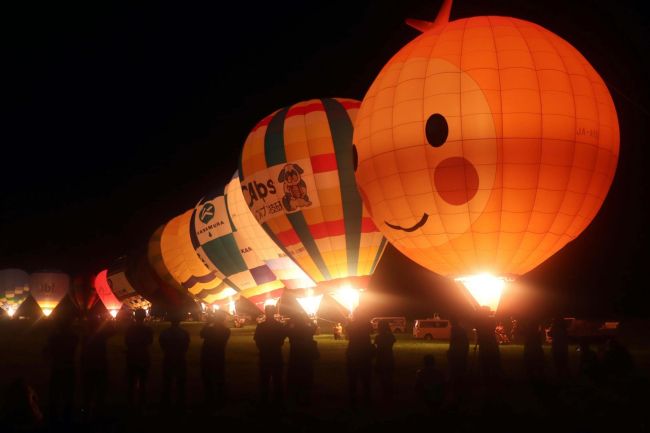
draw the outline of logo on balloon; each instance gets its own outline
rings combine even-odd
[[[289,164],[286,164],[279,174],[278,179],[279,182],[283,183],[284,195],[282,199],[282,203],[286,210],[290,212],[302,207],[312,206],[308,196],[306,183],[301,176],[305,171],[297,164]]]
[[[213,204],[211,203],[206,203],[202,208],[199,214],[199,218],[203,223],[207,223],[214,217],[215,213],[215,208]]]

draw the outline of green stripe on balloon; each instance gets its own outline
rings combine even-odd
[[[374,260],[370,269],[370,273],[371,275],[374,271],[377,265],[380,258],[381,257],[386,246],[387,240],[385,237],[382,237],[382,240],[378,249]]]
[[[284,138],[284,120],[289,109],[286,108],[279,111],[271,120],[267,128],[265,135],[265,156],[267,167],[271,167],[277,165],[287,163],[286,156]],[[295,212],[286,215],[300,239],[303,245],[323,276],[327,279],[331,278],[329,271],[321,255],[302,212]]]
[[[361,235],[362,209],[362,202],[357,190],[353,164],[352,141],[353,125],[345,107],[334,99],[328,98],[321,100],[328,119],[336,157],[344,219],[348,269],[348,275],[356,276],[358,272],[359,251]]]
[[[202,247],[208,257],[225,276],[230,276],[248,270],[247,266],[242,257],[239,249],[234,238],[233,234],[228,234],[210,241],[202,245]]]

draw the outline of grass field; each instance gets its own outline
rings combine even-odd
[[[257,351],[252,339],[254,326],[233,329],[227,352],[228,403],[220,415],[212,416],[203,413],[199,367],[201,323],[189,322],[182,325],[191,333],[191,345],[188,357],[188,412],[181,418],[159,414],[158,405],[161,388],[160,351],[156,336],[167,324],[154,322],[156,341],[152,347],[152,366],[149,388],[149,403],[144,415],[136,419],[126,416],[124,406],[125,398],[123,333],[110,339],[109,355],[111,368],[108,404],[111,420],[101,426],[102,431],[193,431],[208,426],[246,431],[263,429],[266,417],[274,428],[284,431],[376,431],[378,425],[383,429],[411,429],[432,417],[414,397],[413,388],[415,375],[424,354],[433,353],[441,370],[446,371],[447,342],[431,342],[415,340],[409,335],[401,334],[394,348],[397,368],[395,373],[396,395],[391,407],[380,407],[377,386],[374,391],[377,404],[375,408],[353,413],[346,408],[345,340],[335,341],[329,333],[316,336],[321,355],[316,367],[313,405],[310,409],[298,412],[290,408],[281,416],[275,418],[257,405]],[[583,381],[576,373],[569,386],[554,391],[551,405],[538,399],[526,382],[522,356],[522,346],[505,344],[501,349],[504,378],[503,401],[495,408],[484,405],[480,385],[471,386],[464,402],[457,411],[435,414],[435,426],[451,425],[452,431],[474,431],[485,422],[501,424],[505,422],[522,427],[527,431],[540,431],[566,417],[572,418],[555,427],[567,426],[567,431],[576,431],[571,427],[581,425],[583,417],[593,427],[582,431],[593,431],[620,420],[629,425],[628,431],[643,431],[645,414],[636,409],[642,403],[626,394],[596,387]],[[49,328],[47,322],[3,321],[0,325],[0,368],[3,388],[15,377],[24,376],[41,397],[42,406],[46,407],[48,369],[41,353]],[[650,351],[634,347],[633,354],[641,375],[647,381],[650,362]],[[470,370],[473,383],[477,383],[477,357],[470,352]],[[571,353],[571,369],[577,373],[578,355],[573,347]],[[547,373],[552,377],[549,348],[546,346]],[[80,431],[89,431],[101,428],[96,425],[90,430],[79,425]],[[285,358],[289,350],[285,343]]]

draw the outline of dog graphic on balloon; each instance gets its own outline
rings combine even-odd
[[[291,163],[285,165],[279,174],[278,179],[279,182],[283,183],[283,187],[284,195],[282,199],[282,203],[287,211],[290,212],[297,210],[298,208],[310,206],[312,204],[308,197],[306,184],[301,176],[305,171],[297,164]]]

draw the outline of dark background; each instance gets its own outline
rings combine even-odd
[[[360,99],[384,63],[418,33],[403,24],[404,18],[434,19],[441,0],[403,1],[231,2],[227,7],[217,4],[119,2],[51,3],[40,5],[20,1],[2,13],[2,152],[0,167],[0,267],[18,267],[26,269],[57,268],[73,273],[98,271],[118,256],[143,243],[158,226],[194,205],[204,193],[223,185],[236,169],[239,150],[250,128],[262,117],[281,107],[313,97],[338,96]],[[608,84],[618,110],[621,133],[621,157],[612,189],[598,216],[578,239],[520,280],[518,296],[510,296],[510,306],[535,305],[550,312],[607,317],[648,316],[647,293],[649,198],[646,176],[649,160],[648,62],[649,18],[636,3],[621,1],[585,1],[456,0],[451,19],[482,15],[508,15],[536,22],[566,39],[584,54]],[[417,266],[389,247],[377,270],[372,289],[384,313],[429,314],[434,311],[453,311],[463,303],[441,278]]]

